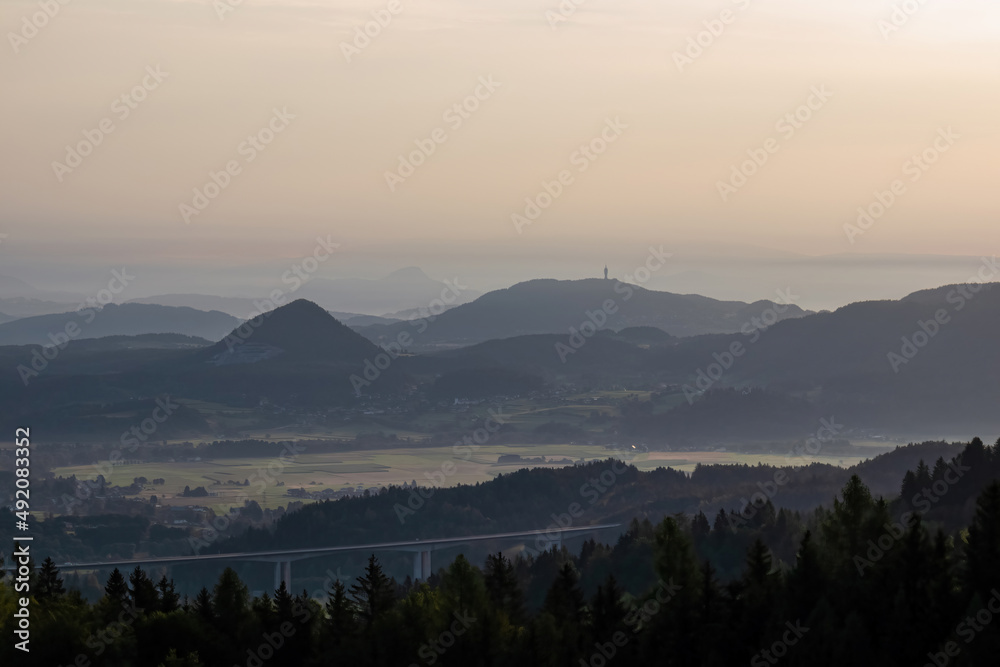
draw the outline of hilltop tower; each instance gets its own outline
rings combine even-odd
[[[607,280],[608,278],[608,269],[606,265],[604,268],[604,279]]]

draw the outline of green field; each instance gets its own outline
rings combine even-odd
[[[156,495],[161,504],[184,505],[229,506],[245,496],[254,499],[264,507],[278,507],[294,500],[286,495],[288,488],[303,488],[309,491],[363,487],[370,488],[416,481],[421,485],[438,485],[427,477],[437,478],[453,464],[453,472],[444,476],[444,484],[449,486],[487,481],[499,474],[526,467],[525,463],[497,464],[498,457],[505,454],[573,461],[603,459],[616,454],[601,446],[574,444],[483,445],[466,460],[456,457],[451,447],[399,447],[391,449],[330,453],[309,453],[308,442],[303,442],[304,451],[282,464],[278,459],[252,458],[134,464],[115,467],[108,482],[126,487],[135,477],[164,478],[165,484],[143,490],[142,497]],[[663,466],[691,472],[697,464],[741,464],[802,465],[815,462],[849,466],[880,452],[886,443],[871,443],[870,454],[846,457],[841,455],[786,459],[785,454],[750,454],[722,451],[672,452],[644,452],[640,449],[619,454],[644,471]],[[53,473],[63,476],[76,475],[81,478],[93,478],[96,474],[93,466],[58,467]],[[186,485],[192,488],[203,486],[216,496],[205,498],[187,498],[180,495]],[[229,480],[240,482],[251,480],[250,487],[225,484]],[[265,480],[263,487],[256,480]]]

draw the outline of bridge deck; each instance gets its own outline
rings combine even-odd
[[[165,565],[204,561],[229,560],[276,562],[286,562],[336,553],[364,550],[379,551],[428,551],[452,545],[484,541],[514,539],[558,535],[557,539],[575,534],[615,528],[622,524],[604,524],[569,528],[558,528],[422,540],[416,540],[341,546],[246,552],[155,558],[143,558],[83,563],[70,563],[56,564],[60,570],[92,569],[123,566],[160,564]],[[15,568],[7,566],[8,571]]]

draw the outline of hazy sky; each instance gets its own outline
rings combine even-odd
[[[123,263],[182,269],[187,284],[203,270],[307,255],[320,233],[337,239],[351,272],[373,262],[388,269],[415,264],[439,274],[458,264],[502,264],[523,278],[549,274],[546,263],[634,256],[640,262],[648,244],[730,244],[812,255],[859,253],[990,254],[998,247],[997,157],[1000,153],[1000,7],[994,0],[928,0],[889,35],[894,3],[887,0],[759,0],[721,1],[585,0],[552,28],[559,1],[481,0],[470,2],[255,0],[70,0],[35,33],[23,23],[41,10],[36,2],[3,0],[0,123],[0,272],[55,285],[78,265],[105,267]],[[898,178],[902,187],[888,211],[850,244],[844,228]],[[231,161],[240,171],[187,225],[179,208]],[[555,201],[518,234],[511,219],[566,169],[568,179]],[[440,127],[434,152],[391,192],[385,176]],[[753,150],[760,157],[770,146],[766,162],[723,202],[719,187]],[[346,58],[343,45],[379,10],[393,19]],[[70,171],[52,166],[89,133],[101,142]],[[719,35],[702,34],[702,54],[679,64],[676,56],[711,26]],[[259,151],[242,142],[270,125],[274,140]],[[906,162],[927,150],[935,162],[924,170]],[[576,151],[593,140],[602,153],[591,160]],[[803,121],[778,126],[779,119],[798,110]],[[464,102],[475,109],[460,116],[450,109]]]

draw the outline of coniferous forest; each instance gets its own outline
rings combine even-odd
[[[608,0],[430,2],[388,0],[2,0],[6,40],[0,149],[0,496],[0,667],[1000,667],[1000,241],[994,183],[1000,147],[1000,1]]]
[[[374,554],[355,581],[334,581],[322,601],[282,587],[255,597],[232,568],[193,597],[181,597],[167,576],[155,580],[141,569],[110,573],[101,599],[92,605],[67,585],[50,559],[34,575],[32,664],[89,666],[356,665],[514,665],[589,666],[650,664],[671,665],[991,665],[1000,651],[1000,443],[990,448],[976,438],[953,460],[907,472],[894,499],[877,497],[854,475],[830,505],[806,514],[776,510],[769,500],[751,512],[668,516],[658,523],[635,519],[613,546],[589,541],[575,554],[563,547],[532,556],[494,554],[477,564],[460,556],[423,583],[399,582],[388,576]],[[16,595],[9,578],[0,587],[0,615],[9,636]],[[16,664],[12,643],[5,642],[2,664]],[[737,550],[741,565],[733,571],[724,564]],[[793,540],[790,563],[779,557]]]

